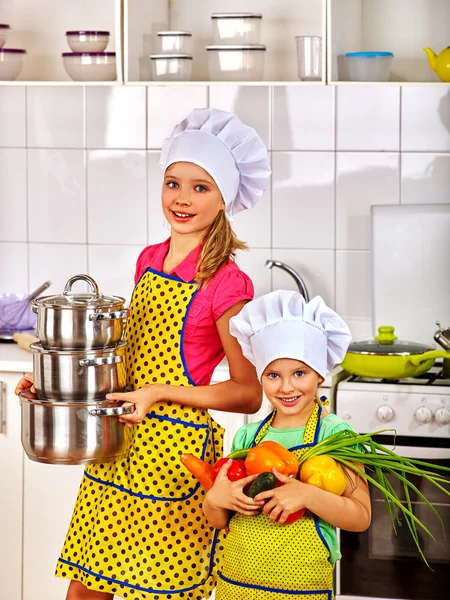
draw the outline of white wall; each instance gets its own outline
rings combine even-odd
[[[0,293],[31,290],[48,278],[55,282],[48,293],[60,293],[66,280],[75,273],[88,272],[97,280],[103,293],[131,296],[135,260],[144,245],[161,241],[168,235],[159,206],[161,173],[157,162],[163,138],[194,107],[212,106],[234,111],[259,132],[271,152],[273,175],[271,187],[254,210],[236,216],[233,225],[239,236],[250,244],[251,252],[239,256],[239,262],[253,279],[258,295],[279,287],[296,288],[292,279],[279,270],[268,271],[263,265],[268,257],[286,262],[303,274],[311,295],[320,294],[348,320],[356,337],[371,333],[370,208],[372,204],[450,202],[450,89],[446,86],[268,86],[194,86],[50,87],[0,87]]]

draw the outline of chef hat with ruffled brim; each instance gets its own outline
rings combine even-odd
[[[231,216],[243,210],[253,207],[265,190],[271,173],[270,164],[267,149],[255,130],[244,124],[235,114],[211,108],[193,110],[190,115],[175,127],[170,137],[164,140],[159,164],[166,169],[175,162],[191,162],[205,169],[217,184],[226,205],[226,213]]]
[[[343,360],[351,340],[350,330],[341,317],[326,305],[321,297],[317,296],[307,303],[299,292],[279,290],[257,298],[245,305],[241,312],[230,320],[230,332],[238,340],[244,355],[256,368],[259,380],[266,368],[272,361],[282,358],[296,359],[308,365],[324,378],[338,364]]]

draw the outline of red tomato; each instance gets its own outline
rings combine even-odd
[[[231,481],[236,481],[245,477],[246,473],[244,465],[244,460],[238,459],[232,459],[232,463],[228,471],[228,479]],[[229,459],[225,457],[221,459],[216,462],[212,469],[211,475],[213,482],[214,482],[220,470],[224,464],[226,464]]]

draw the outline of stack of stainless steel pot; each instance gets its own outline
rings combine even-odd
[[[28,456],[34,461],[57,464],[101,463],[119,459],[127,455],[129,436],[118,419],[118,415],[128,413],[131,409],[105,399],[106,394],[124,390],[126,383],[125,347],[128,343],[122,339],[128,310],[123,308],[126,299],[116,296],[109,297],[101,295],[95,281],[87,275],[77,275],[68,280],[62,295],[40,297],[31,303],[32,310],[38,314],[37,331],[39,342],[32,344],[34,385],[36,395],[28,391],[20,393],[22,404],[22,444]],[[72,293],[72,286],[77,281],[86,281],[93,290],[89,293]]]

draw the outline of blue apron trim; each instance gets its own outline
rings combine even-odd
[[[117,489],[122,492],[132,496],[138,497],[144,499],[148,499],[157,501],[174,502],[185,501],[194,495],[200,487],[200,483],[197,482],[192,491],[187,495],[180,497],[160,497],[133,491],[121,485],[95,477],[84,470],[84,476],[91,480],[103,485]],[[210,430],[208,429],[203,445],[201,457],[203,461],[205,456]]]
[[[218,576],[224,581],[228,583],[246,588],[255,589],[264,591],[289,595],[309,595],[320,594],[327,595],[327,600],[332,600],[332,590],[288,590],[277,588],[267,587],[258,585],[248,584],[232,580],[223,575],[220,571]]]
[[[145,418],[155,418],[163,421],[167,421],[199,429],[203,428],[208,429],[210,424],[197,424],[169,417],[163,415],[159,415],[156,413],[147,413]]]
[[[317,444],[318,440],[321,423],[321,415],[323,410],[322,406],[319,405],[318,416],[318,420],[316,426],[313,443],[316,444]]]
[[[206,583],[207,580],[211,575],[213,565],[215,550],[219,530],[215,530],[211,551],[211,555],[209,569],[207,576],[200,582],[187,588],[167,590],[148,588],[134,585],[120,580],[116,578],[115,579],[96,573],[77,564],[66,560],[60,557],[58,561],[62,563],[76,568],[86,573],[87,574],[97,578],[102,579],[112,584],[117,584],[118,587],[123,586],[136,590],[156,594],[177,594],[191,591]]]
[[[319,519],[315,514],[314,516],[313,514],[315,527],[318,535],[325,547],[330,554],[331,555],[330,549],[328,544],[324,537],[319,524]]]
[[[255,440],[260,431],[264,426],[270,419],[272,417],[272,413],[268,413],[270,414],[266,416],[260,424],[257,430],[254,435],[252,442],[252,447],[255,447],[256,445]]]
[[[150,272],[160,276],[164,278],[182,283],[193,284],[198,283],[194,280],[187,282],[180,278],[176,276],[167,274],[154,269],[148,267],[141,276],[139,280],[139,281],[146,272]]]

